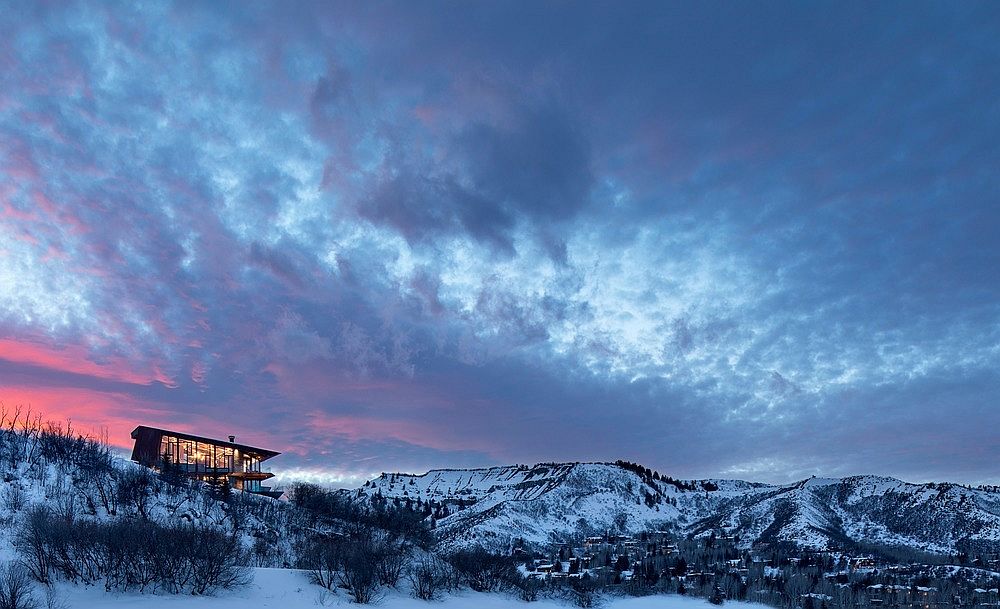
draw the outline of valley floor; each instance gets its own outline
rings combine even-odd
[[[56,587],[58,599],[66,609],[265,609],[314,609],[318,607],[365,607],[351,604],[346,595],[332,595],[308,581],[307,576],[300,571],[281,569],[254,569],[254,582],[243,589],[223,592],[213,597],[123,594],[107,593],[102,588],[61,584]],[[394,591],[372,606],[382,609],[567,609],[570,605],[551,600],[526,603],[505,595],[468,592],[445,597],[442,601],[426,602]],[[714,607],[704,599],[669,595],[637,598],[609,598],[600,606],[610,609],[707,609]],[[732,602],[723,605],[732,609],[765,609],[761,604]]]

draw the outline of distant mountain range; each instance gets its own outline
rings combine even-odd
[[[740,547],[787,542],[804,548],[853,547],[863,544],[906,547],[937,553],[1000,551],[1000,493],[994,488],[975,488],[949,483],[913,484],[886,477],[858,476],[836,479],[812,478],[784,486],[733,480],[675,480],[630,463],[556,463],[475,469],[433,470],[423,475],[384,474],[357,491],[362,498],[378,495],[391,499],[448,506],[448,514],[436,519],[436,532],[443,545],[457,547],[476,544],[501,548],[522,539],[529,544],[560,542],[572,536],[602,534],[608,531],[633,534],[646,530],[667,530],[679,536],[709,535],[712,530],[739,537]]]

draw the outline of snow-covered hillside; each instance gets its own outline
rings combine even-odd
[[[742,548],[761,542],[788,542],[813,549],[859,542],[906,546],[938,553],[1000,544],[1000,493],[950,484],[911,484],[887,477],[859,476],[840,479],[813,478],[793,484],[778,486],[734,480],[674,480],[630,464],[590,463],[560,463],[464,470],[434,470],[422,475],[384,474],[359,490],[364,497],[381,496],[435,506],[437,535],[444,544],[456,547],[472,543],[503,547],[522,537],[528,543],[541,544],[610,531],[632,533],[654,529],[697,535],[720,529],[739,537]]]
[[[0,428],[0,526],[0,559],[13,559],[18,536],[30,517],[58,523],[106,526],[124,522],[150,523],[163,527],[193,526],[197,530],[232,537],[245,552],[245,559],[258,567],[286,564],[291,553],[290,521],[293,509],[287,503],[252,494],[234,493],[224,497],[220,490],[182,480],[168,482],[151,470],[115,456],[105,444],[70,435],[68,430],[42,425],[32,428],[23,424],[18,430]]]

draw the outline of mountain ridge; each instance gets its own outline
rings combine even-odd
[[[726,478],[674,479],[634,463],[622,462],[554,462],[460,469],[437,468],[421,474],[385,473],[355,491],[360,500],[377,495],[402,502],[436,506],[435,531],[441,544],[457,547],[473,544],[502,547],[521,540],[535,546],[611,531],[633,535],[652,528],[694,538],[715,531],[739,537],[741,547],[781,543],[812,549],[868,544],[904,546],[942,554],[967,551],[1000,550],[1000,494],[995,487],[974,487],[953,483],[912,483],[886,476],[856,475],[839,478],[810,478],[787,484],[773,484]]]

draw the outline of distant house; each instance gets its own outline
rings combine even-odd
[[[280,454],[279,452],[236,443],[235,436],[230,436],[228,441],[214,439],[173,431],[138,425],[131,433],[134,444],[131,459],[139,464],[159,470],[171,467],[181,475],[214,484],[222,484],[228,481],[231,488],[278,498],[282,492],[261,486],[261,481],[271,478],[273,474],[261,469],[261,463]]]

